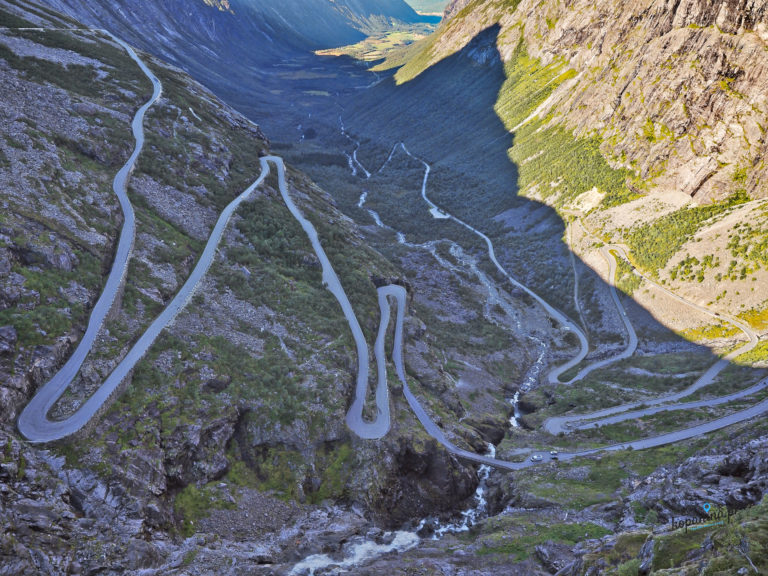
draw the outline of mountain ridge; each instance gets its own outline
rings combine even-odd
[[[626,449],[637,440],[696,428],[765,403],[766,312],[768,204],[747,194],[754,170],[718,165],[724,188],[693,193],[665,189],[615,149],[675,154],[672,125],[648,122],[611,138],[585,127],[613,96],[592,77],[616,39],[617,77],[638,58],[665,77],[689,75],[685,52],[679,70],[643,31],[664,30],[663,41],[685,36],[680,49],[715,44],[709,58],[728,52],[748,31],[727,35],[715,25],[668,30],[667,16],[704,5],[657,3],[650,13],[635,1],[593,7],[577,2],[454,2],[439,33],[409,50],[398,79],[354,65],[360,86],[342,95],[317,81],[331,69],[303,54],[312,44],[292,26],[291,39],[253,61],[285,107],[260,106],[263,118],[294,107],[293,123],[271,143],[257,127],[176,68],[141,53],[163,82],[163,96],[146,116],[147,140],[129,190],[141,224],[125,290],[75,384],[50,415],[60,419],[75,411],[185,281],[222,208],[256,178],[258,158],[274,153],[286,159],[288,191],[272,176],[237,210],[199,291],[131,374],[123,395],[89,426],[87,434],[42,451],[17,439],[12,415],[72,350],[110,260],[120,213],[103,181],[128,151],[128,124],[148,86],[121,52],[97,31],[4,31],[0,38],[4,138],[0,142],[0,176],[7,189],[0,220],[0,403],[5,414],[0,431],[0,516],[10,529],[0,536],[0,564],[25,575],[42,565],[49,572],[216,573],[227,567],[265,576],[343,569],[362,574],[619,575],[743,571],[753,560],[765,570],[766,419],[752,418],[710,434],[643,451]],[[315,227],[370,344],[380,328],[376,288],[394,283],[408,310],[402,324],[403,381],[390,380],[391,431],[379,441],[360,440],[344,424],[356,371],[349,331],[323,281],[323,266],[279,196],[292,198]],[[268,45],[281,25],[261,22],[261,41],[248,44],[248,17],[230,46],[222,24],[240,16],[241,1],[205,0],[179,8],[180,40],[152,20],[141,42],[180,51],[195,37],[196,63],[246,99],[255,97],[242,79],[244,61],[220,64],[244,46]],[[714,81],[705,76],[688,90],[711,96],[716,113],[738,110],[744,78]],[[737,523],[689,538],[664,526],[683,517],[699,520],[710,507],[727,507]],[[436,439],[525,468],[512,475],[471,467],[440,448]],[[639,405],[692,389],[716,368],[718,379],[697,393],[696,407],[652,413]],[[589,419],[630,402],[645,414],[630,423]],[[0,17],[11,27],[27,27],[10,17],[25,1],[0,0]],[[644,103],[631,84],[617,106],[627,114]],[[411,390],[425,410],[426,432],[404,402]],[[617,451],[571,458],[569,452],[607,444]],[[587,356],[559,381],[552,369]],[[545,426],[553,416],[580,423],[571,429]],[[295,96],[302,91],[323,92],[313,107]],[[728,133],[723,150],[699,150],[715,158],[734,149]],[[575,329],[565,330],[552,305],[573,319]],[[748,336],[749,354],[726,366]],[[617,5],[643,12],[627,24]],[[606,28],[603,45],[591,43],[596,28]],[[373,389],[360,416],[371,420]],[[360,549],[384,554],[357,562]],[[40,201],[40,210],[25,210],[25,201]]]
[[[327,48],[356,41],[364,37],[364,30],[380,21],[401,20],[407,22],[417,20],[419,16],[402,0],[341,0],[337,2],[286,0],[278,5],[264,0],[195,0],[191,2],[173,0],[164,4],[162,11],[153,7],[152,18],[167,31],[185,35],[191,33],[190,22],[195,22],[206,34],[209,39],[215,40],[218,33],[226,33],[240,37],[255,32],[267,35],[271,42],[285,41],[288,46],[313,48]],[[57,10],[77,17],[85,23],[110,25],[124,33],[132,26],[140,30],[139,21],[146,27],[148,14],[146,4],[129,0],[107,6],[88,5],[72,0],[51,0],[45,3]],[[155,34],[154,39],[162,39],[162,34]]]
[[[767,191],[759,184],[768,180],[768,167],[764,160],[768,147],[761,128],[768,120],[768,102],[761,88],[768,77],[768,59],[764,50],[768,39],[767,2],[740,3],[734,0],[710,6],[691,0],[673,3],[624,0],[600,5],[578,2],[564,6],[557,2],[508,1],[455,0],[446,10],[447,18],[435,36],[395,76],[402,83],[458,50],[483,29],[497,23],[500,27],[498,47],[502,60],[509,63],[520,42],[524,42],[527,52],[544,67],[560,61],[578,77],[562,83],[535,113],[551,124],[562,124],[579,136],[598,134],[604,142],[600,149],[612,164],[636,171],[655,190],[684,193],[705,202],[721,199],[743,188],[753,197],[765,197]],[[608,22],[623,22],[620,26],[604,26]]]
[[[228,103],[272,132],[287,132],[303,121],[304,110],[326,97],[359,84],[366,66],[353,61],[335,63],[314,54],[314,50],[352,44],[365,38],[371,30],[388,29],[398,22],[419,22],[424,20],[402,0],[340,0],[334,3],[323,0],[288,0],[277,3],[266,0],[230,0],[226,3],[177,0],[159,3],[148,3],[137,0],[119,0],[107,3],[85,2],[78,0],[46,0],[43,4],[93,27],[108,29],[131,44],[179,67],[213,90]],[[316,87],[318,78],[322,78],[328,86]],[[286,90],[292,94],[290,99],[285,97]]]

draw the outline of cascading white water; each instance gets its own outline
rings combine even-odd
[[[519,397],[520,393],[518,390],[510,401],[513,407],[513,413],[510,417],[509,423],[512,428],[520,428],[519,420],[521,416],[519,409]]]
[[[373,219],[378,228],[384,228],[385,226],[382,221],[379,215],[376,211],[369,209],[368,212],[369,214]]]
[[[371,209],[367,209],[367,211],[374,221],[377,227],[382,228],[390,228],[384,224],[379,215],[376,211]],[[360,208],[364,208],[367,197],[368,192],[364,191],[361,195],[358,202],[357,206]]]
[[[466,532],[488,515],[487,483],[491,470],[490,466],[482,465],[478,469],[479,482],[473,498],[474,506],[462,512],[458,519],[444,524],[434,517],[422,519],[413,532],[407,531],[387,532],[375,540],[360,537],[352,538],[342,549],[341,553],[335,558],[327,554],[318,554],[307,557],[292,568],[288,576],[313,576],[318,569],[337,569],[333,573],[346,573],[350,569],[390,552],[404,552],[416,547],[421,540],[420,534],[428,525],[433,527],[431,539],[438,540],[447,534]],[[496,447],[489,443],[487,454],[493,458],[496,454]]]
[[[352,176],[357,176],[357,169],[354,162],[353,157],[346,152],[343,152],[347,159],[348,165],[352,173]]]
[[[334,574],[347,573],[349,569],[364,563],[389,552],[404,552],[413,548],[419,543],[420,539],[418,535],[412,532],[397,531],[384,533],[379,542],[368,540],[362,537],[354,538],[342,548],[342,558],[335,559],[326,554],[320,554],[309,556],[294,566],[288,576],[313,576],[318,569],[335,568]],[[325,570],[323,574],[329,574]]]
[[[513,408],[513,413],[510,417],[509,423],[512,428],[520,428],[520,419],[522,415],[519,408],[519,398],[521,392],[526,392],[533,388],[537,382],[540,374],[544,366],[544,362],[546,355],[546,346],[539,339],[531,338],[539,344],[541,350],[537,360],[527,373],[523,382],[519,389],[514,395],[510,402]]]
[[[459,533],[468,531],[482,519],[486,517],[488,513],[488,504],[486,496],[487,486],[487,481],[490,475],[491,470],[490,466],[482,465],[478,469],[479,482],[473,498],[475,502],[474,506],[462,512],[460,518],[454,521],[444,524],[434,518],[427,518],[422,520],[419,524],[416,529],[417,534],[423,530],[429,525],[434,526],[431,540],[438,540],[447,534],[452,533]],[[487,443],[488,449],[486,454],[492,458],[496,456],[496,448],[493,444]]]

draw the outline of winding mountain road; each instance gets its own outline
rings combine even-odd
[[[147,111],[159,98],[162,92],[162,86],[159,80],[149,69],[130,46],[102,29],[125,49],[153,85],[153,95],[136,113],[132,122],[132,129],[135,141],[134,151],[113,180],[113,189],[119,200],[124,219],[112,267],[103,290],[92,311],[86,331],[72,355],[60,370],[42,387],[20,415],[18,425],[20,432],[31,441],[41,442],[57,439],[75,432],[87,422],[114,390],[102,386],[78,412],[65,421],[52,422],[47,419],[47,414],[77,375],[108,315],[123,284],[132,251],[136,228],[135,215],[127,193],[127,182],[133,170],[144,143],[143,121]]]
[[[43,386],[22,412],[18,422],[19,431],[32,442],[47,442],[61,439],[78,431],[95,416],[130,373],[160,334],[188,303],[214,259],[225,229],[233,213],[270,174],[270,162],[277,167],[278,187],[286,206],[305,231],[322,266],[322,281],[338,301],[352,332],[358,355],[358,369],[354,399],[346,417],[347,424],[354,433],[363,438],[378,439],[387,434],[391,426],[390,401],[387,383],[385,342],[391,314],[390,297],[398,304],[394,331],[393,362],[407,402],[428,433],[456,456],[482,464],[508,470],[517,470],[535,465],[534,461],[510,462],[458,448],[432,419],[408,385],[403,362],[403,324],[407,302],[406,289],[397,285],[379,287],[378,294],[381,316],[374,352],[378,367],[378,380],[375,397],[377,412],[375,420],[364,420],[363,413],[368,385],[368,347],[363,333],[347,295],[322,246],[315,228],[303,215],[289,194],[283,161],[277,156],[260,158],[261,173],[257,180],[229,204],[222,212],[192,273],[174,298],[149,327],[96,392],[69,418],[59,421],[48,420],[47,414],[76,376],[111,308],[124,280],[135,233],[135,217],[125,187],[144,142],[143,121],[147,110],[161,95],[162,85],[130,47],[113,37],[130,55],[154,85],[153,96],[137,112],[131,124],[136,142],[133,153],[114,179],[113,188],[120,201],[125,218],[113,266],[102,293],[91,315],[86,332],[72,356],[50,381]],[[491,261],[510,282],[530,295],[565,328],[579,336],[581,350],[575,358],[550,372],[549,382],[558,382],[560,375],[583,360],[589,350],[587,340],[582,330],[563,314],[506,272],[496,259],[493,244],[486,235],[441,209],[429,200],[426,189],[431,166],[419,159],[426,168],[421,194],[435,217],[451,219],[485,240]],[[559,459],[566,460],[605,451],[651,448],[698,436],[768,412],[768,398],[745,410],[699,425],[649,438],[582,451],[561,454]],[[614,288],[614,298],[623,316],[630,338],[630,345],[624,354],[637,343]],[[753,393],[763,389],[768,383],[768,378],[746,392]],[[615,277],[616,261],[611,262],[610,253],[604,253],[611,265],[611,277]],[[723,403],[740,396],[731,395],[720,399]],[[353,154],[353,161],[370,176]],[[540,453],[542,462],[550,459],[548,454]],[[403,143],[402,150],[413,158]],[[706,373],[716,374],[714,367]]]
[[[548,375],[549,382],[553,384],[560,383],[560,376],[581,362],[587,355],[589,351],[589,346],[587,338],[584,332],[576,323],[550,304],[535,292],[514,278],[498,261],[493,243],[489,237],[469,224],[447,212],[431,201],[427,194],[427,186],[431,170],[431,166],[422,159],[414,156],[401,141],[400,145],[406,154],[424,165],[425,171],[421,191],[422,197],[429,207],[431,212],[436,218],[449,219],[469,230],[483,240],[487,247],[489,258],[497,269],[511,284],[524,291],[541,305],[553,319],[557,321],[565,330],[574,333],[578,338],[580,345],[580,349],[576,356],[564,364],[553,369]]]
[[[694,302],[689,301],[659,284],[633,267],[633,272],[658,289],[687,306],[704,313],[718,320],[723,319],[740,329],[748,338],[747,342],[713,364],[691,385],[679,392],[654,398],[624,404],[588,413],[549,418],[544,423],[544,429],[552,434],[566,433],[570,431],[617,423],[662,412],[698,408],[718,405],[746,397],[760,391],[768,385],[768,378],[744,390],[720,397],[706,400],[679,403],[680,400],[711,384],[720,373],[737,357],[755,348],[758,343],[758,337],[748,324],[730,315],[714,312]],[[625,311],[621,305],[615,289],[615,279],[616,261],[613,252],[631,265],[622,245],[601,246],[603,256],[610,259],[612,265],[610,273],[612,292],[626,326],[630,329],[631,325]],[[580,225],[589,236],[596,238],[584,226],[579,219]],[[592,365],[588,368],[596,369],[603,366]],[[636,347],[637,342],[636,335],[634,341]]]
[[[363,412],[368,386],[369,362],[368,347],[362,330],[346,293],[321,244],[316,230],[310,221],[306,219],[290,197],[286,183],[284,165],[279,157],[272,156],[262,159],[262,164],[268,172],[267,159],[277,165],[279,187],[283,200],[293,216],[300,224],[307,235],[321,264],[323,282],[338,301],[351,330],[356,345],[358,361],[356,385],[353,403],[348,411],[346,419],[348,426],[359,436],[366,439],[379,439],[386,435],[390,428],[390,406],[386,372],[386,363],[383,352],[389,309],[381,301],[381,290],[379,300],[382,310],[381,326],[375,347],[375,352],[378,363],[378,382],[376,390],[377,416],[371,423],[363,418]]]
[[[450,452],[464,459],[506,470],[520,470],[551,459],[549,452],[534,452],[531,456],[539,456],[540,460],[536,462],[530,459],[520,462],[511,462],[479,454],[457,447],[445,434],[441,427],[435,423],[410,389],[404,374],[402,352],[402,330],[403,312],[406,302],[406,293],[404,288],[397,286],[379,288],[379,300],[382,311],[382,318],[377,346],[383,341],[382,332],[389,320],[389,304],[382,296],[382,290],[387,290],[386,295],[395,297],[398,304],[398,311],[393,352],[393,358],[398,376],[403,386],[404,395],[411,408],[427,432]],[[579,451],[558,454],[559,460],[569,460],[602,452],[620,451],[631,448],[637,450],[656,447],[696,437],[750,419],[768,412],[768,398],[748,408],[702,424],[651,437]],[[626,349],[618,355],[589,365],[577,374],[569,383],[577,381],[592,371],[630,357],[637,348],[638,341],[636,333],[620,300],[615,285],[617,262],[612,252],[616,247],[605,246],[601,250],[602,256],[608,261],[611,294],[628,335],[628,343]],[[425,165],[425,173],[422,185],[422,196],[434,217],[451,219],[480,236],[488,245],[490,258],[506,278],[536,299],[549,313],[553,311],[565,317],[536,294],[510,276],[496,260],[492,242],[487,236],[437,206],[427,198],[426,189],[431,167],[424,161],[412,155],[402,142],[398,144],[406,154]],[[651,406],[627,416],[621,415],[613,418],[629,419],[665,410],[691,408],[724,403],[758,392],[768,386],[768,378],[748,389],[718,399],[665,406]],[[681,397],[709,384],[722,369],[720,365],[724,358],[704,374],[695,384],[696,388],[680,393]],[[587,355],[583,348],[583,355],[550,372],[549,380],[559,382],[559,375],[577,364]],[[579,419],[590,418],[603,413],[612,414],[616,411],[625,410],[633,404],[617,407],[589,415],[574,417]],[[757,344],[753,333],[749,344],[728,356],[734,357],[747,351]],[[565,428],[554,428],[555,419],[551,419],[545,424],[553,428],[547,430],[556,434]],[[669,293],[685,303],[701,309],[714,316],[716,314]],[[396,145],[377,174],[391,161]],[[659,404],[672,397],[658,399]],[[586,347],[586,336],[582,344]]]
[[[565,384],[572,384],[583,379],[592,372],[598,369],[604,368],[620,361],[631,357],[637,349],[638,341],[637,335],[620,300],[615,284],[615,278],[617,267],[617,263],[614,257],[608,249],[604,246],[600,250],[602,256],[609,264],[609,287],[612,298],[628,335],[627,346],[622,352],[605,359],[593,362],[581,370],[570,380]]]
[[[406,304],[406,290],[400,286],[386,286],[379,289],[379,301],[382,308],[382,318],[381,325],[384,331],[389,321],[390,306],[387,300],[388,295],[397,300],[397,314],[392,358],[396,368],[396,372],[403,386],[404,395],[411,408],[427,432],[450,452],[463,459],[505,470],[520,470],[551,459],[549,452],[533,452],[542,458],[540,462],[535,462],[529,459],[519,462],[507,461],[469,451],[458,447],[447,437],[442,429],[430,416],[410,389],[404,372],[402,341],[404,311]],[[598,453],[625,450],[630,448],[638,450],[661,446],[696,437],[706,433],[718,430],[768,412],[768,399],[751,407],[719,419],[688,428],[652,437],[580,451],[560,453],[559,460],[569,460]],[[382,328],[376,346],[383,346]],[[767,379],[762,383],[764,387],[768,383]]]

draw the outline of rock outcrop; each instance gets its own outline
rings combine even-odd
[[[448,18],[429,48],[427,59],[433,64],[463,48],[473,37],[494,24],[500,25],[498,49],[505,61],[510,59],[521,40],[529,53],[544,65],[561,63],[572,71],[573,79],[562,83],[537,111],[538,116],[565,125],[578,136],[599,135],[604,141],[602,152],[615,166],[624,166],[636,172],[654,191],[684,193],[702,203],[723,198],[740,189],[755,197],[764,197],[768,166],[764,161],[768,148],[762,129],[768,118],[768,99],[763,88],[768,81],[768,58],[764,49],[768,38],[768,4],[763,1],[733,0],[718,2],[651,0],[620,0],[596,4],[585,1],[565,3],[524,0],[512,6],[506,1],[477,2],[457,16],[468,3],[458,0],[447,7]]]

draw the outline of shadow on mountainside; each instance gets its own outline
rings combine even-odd
[[[496,25],[481,32],[460,51],[435,64],[410,81],[397,86],[393,76],[389,76],[374,87],[342,102],[347,130],[370,146],[379,146],[382,152],[401,140],[415,154],[433,165],[428,188],[429,199],[493,238],[498,259],[508,272],[579,323],[579,315],[573,303],[574,274],[570,250],[564,239],[567,230],[559,214],[548,205],[519,195],[519,168],[510,158],[508,151],[514,144],[515,136],[504,125],[495,111],[501,88],[507,78],[504,63],[496,46],[500,28]],[[602,357],[618,353],[616,334],[625,334],[618,312],[609,297],[609,287],[591,267],[574,255],[579,272],[582,303],[593,354],[595,343],[614,343],[613,352]],[[655,319],[653,311],[644,308],[629,297],[622,297],[640,339],[637,354],[701,354],[702,368],[718,358],[706,347],[686,340]],[[606,319],[613,327],[613,334],[599,328]]]
[[[332,60],[314,55],[313,50],[353,44],[366,38],[366,30],[392,27],[392,21],[435,23],[434,17],[419,15],[401,0],[356,2],[354,11],[329,3],[294,0],[272,3],[265,0],[232,0],[225,10],[212,8],[210,3],[170,0],[141,7],[134,0],[120,0],[102,3],[85,3],[78,0],[45,0],[43,4],[75,18],[87,26],[107,29],[130,44],[181,68],[210,89],[218,96],[262,126],[268,135],[288,134],[312,109],[326,107],[329,96],[353,90],[363,82],[364,65],[350,58]]]

